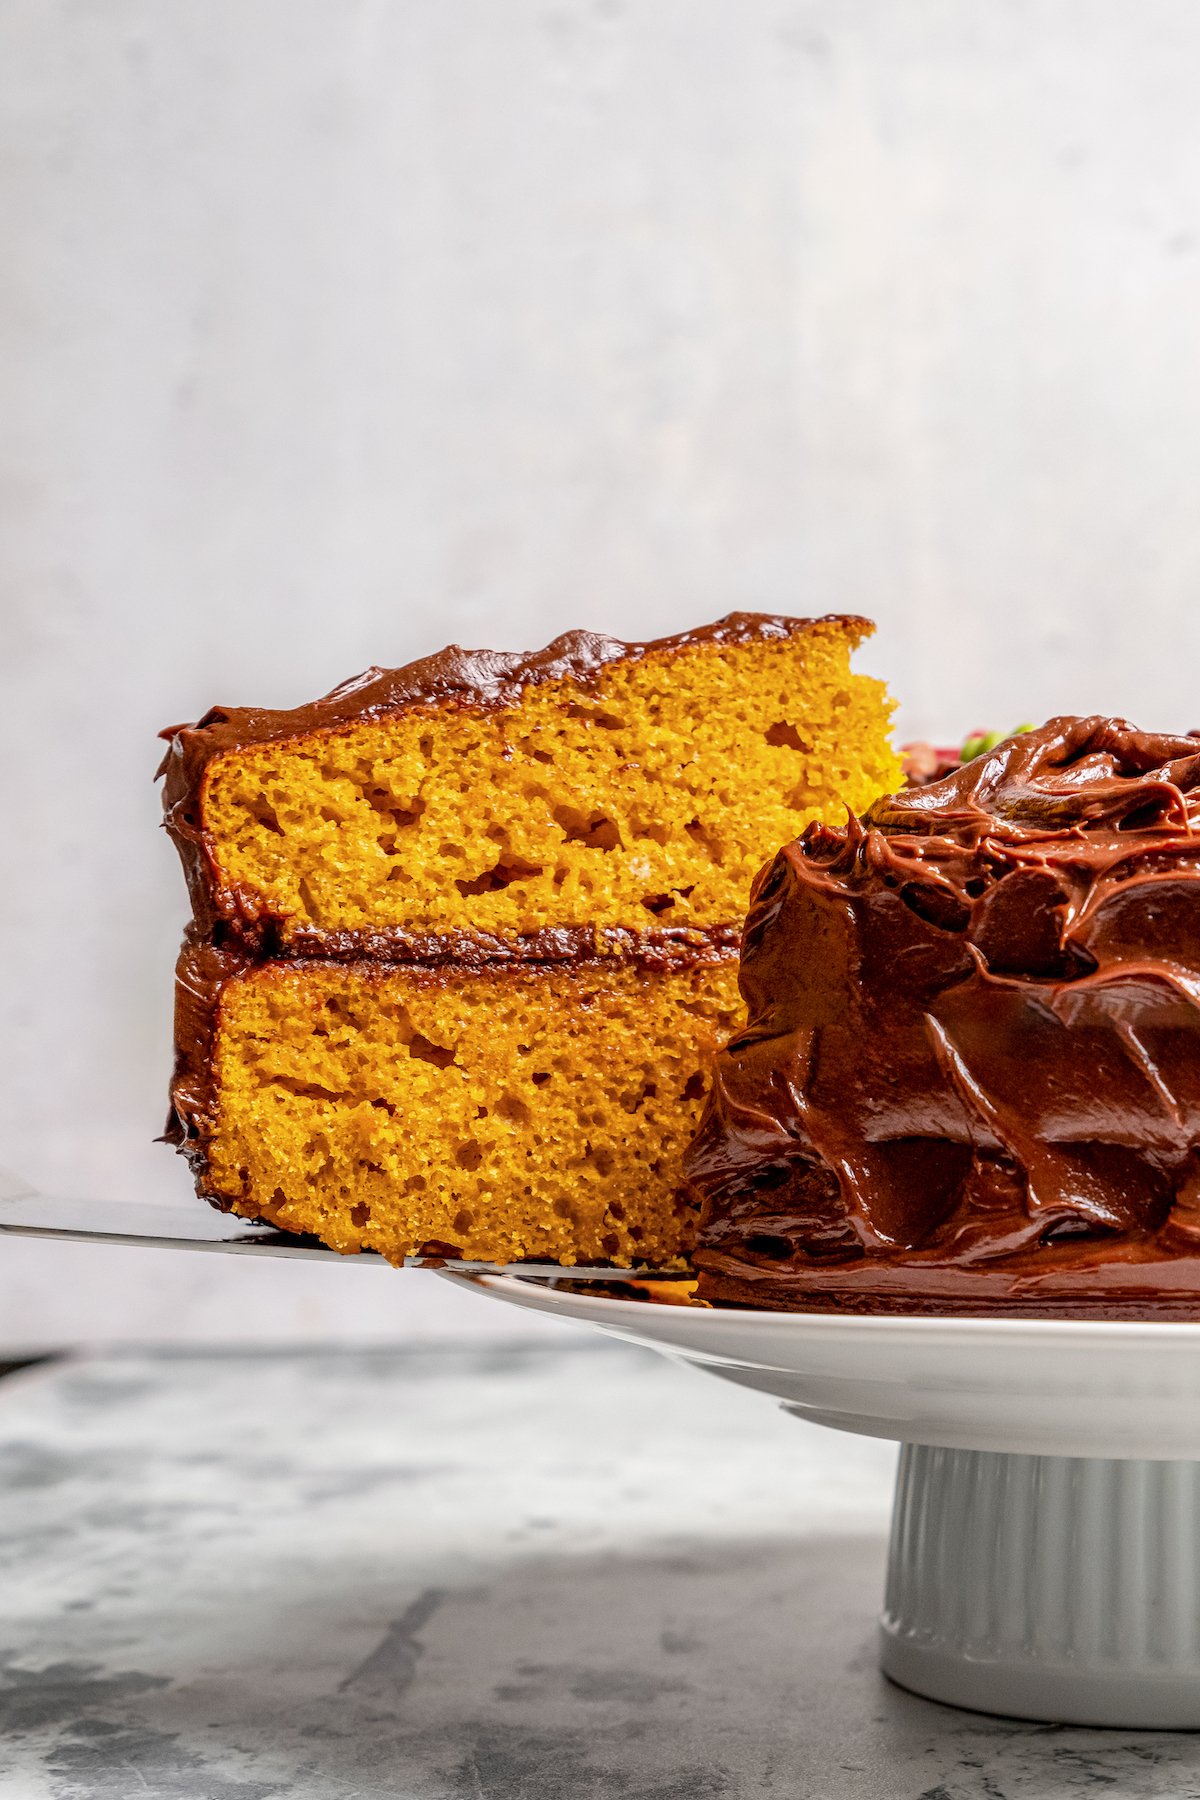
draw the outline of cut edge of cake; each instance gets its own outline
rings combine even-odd
[[[532,656],[449,649],[393,671],[371,670],[311,705],[284,711],[213,708],[194,726],[171,728],[163,762],[165,823],[181,854],[198,928],[214,938],[270,954],[377,956],[423,962],[618,953],[644,935],[665,943],[732,941],[753,873],[762,859],[808,820],[837,810],[840,795],[859,805],[899,780],[899,763],[888,738],[891,705],[882,684],[849,669],[849,656],[873,627],[856,615],[794,620],[774,615],[734,614],[714,625],[637,645],[574,631]],[[514,820],[512,795],[490,825],[487,769],[510,763],[523,704],[551,722],[626,669],[712,651],[714,660],[743,647],[793,647],[812,640],[816,666],[831,660],[835,703],[871,710],[870,728],[851,727],[859,762],[830,785],[812,785],[810,769],[826,764],[784,719],[771,726],[759,751],[780,785],[790,769],[796,791],[785,804],[773,790],[772,840],[734,849],[714,841],[713,818],[737,819],[736,794],[714,798],[704,781],[724,780],[727,770],[682,753],[668,780],[638,761],[648,745],[636,742],[625,764],[581,769],[535,769],[522,751],[538,798]],[[454,743],[440,744],[406,777],[389,765],[386,787],[371,781],[369,734],[438,732],[457,717],[466,731],[490,716],[500,741],[475,746],[475,786],[461,795],[454,790]],[[255,760],[276,751],[295,785],[300,758],[351,756],[351,767],[327,776],[305,765],[304,817],[276,813]],[[622,788],[641,781],[655,795],[681,815],[660,826],[622,801]],[[440,844],[445,861],[430,860],[447,806],[471,845]],[[231,813],[228,791],[243,767],[251,798],[238,794]],[[686,786],[699,769],[701,800],[692,805]],[[598,731],[606,754],[610,737],[623,755],[619,732]],[[572,778],[593,784],[578,806]],[[424,818],[426,792],[441,807]]]
[[[373,1248],[395,1263],[414,1255],[506,1262],[526,1258],[667,1266],[691,1249],[698,1210],[681,1177],[680,1156],[702,1105],[717,1048],[741,1018],[735,955],[714,947],[681,958],[579,958],[567,963],[421,967],[410,964],[297,959],[258,961],[193,940],[181,952],[177,988],[177,1058],[167,1139],[189,1157],[201,1196],[223,1210],[316,1236],[344,1253]],[[505,1188],[499,1212],[491,1188],[495,1179]]]
[[[659,1025],[664,1045],[698,1018],[734,1004],[744,901],[740,893],[725,915],[698,926],[649,915],[645,922],[580,920],[526,933],[471,927],[449,931],[295,931],[285,939],[252,894],[222,890],[203,811],[206,783],[213,768],[249,747],[302,745],[324,735],[335,738],[423,709],[429,716],[506,714],[526,695],[565,683],[580,695],[615,667],[660,658],[664,664],[708,645],[724,656],[744,645],[788,647],[814,635],[840,658],[848,683],[861,683],[865,711],[839,695],[858,724],[847,730],[846,747],[826,759],[835,777],[844,755],[880,773],[858,781],[881,793],[901,771],[887,732],[892,706],[882,683],[849,671],[849,656],[874,627],[864,618],[833,615],[813,620],[735,613],[715,625],[638,645],[573,631],[532,656],[450,649],[395,671],[373,670],[336,688],[324,700],[285,712],[214,708],[195,725],[171,729],[162,768],[166,822],[183,860],[194,909],[178,968],[175,1076],[167,1138],[191,1160],[199,1193],[214,1205],[300,1232],[312,1231],[339,1250],[378,1248],[395,1260],[416,1251],[496,1261],[501,1244],[465,1229],[455,1235],[371,1237],[369,1207],[344,1195],[323,1211],[318,1179],[309,1178],[303,1205],[287,1192],[284,1178],[275,1197],[252,1194],[215,1153],[225,1128],[217,1068],[230,1047],[223,1039],[223,996],[244,982],[284,980],[302,984],[309,967],[313,985],[362,977],[436,983],[448,992],[484,981],[574,979],[613,989],[636,978],[653,997],[656,984],[693,980],[699,989],[671,1027]],[[701,1099],[690,1079],[671,1170],[655,1172],[642,1234],[652,1260],[665,1264],[689,1250],[697,1218],[677,1165]],[[622,1230],[552,1243],[522,1235],[518,1218],[504,1260],[526,1255],[632,1263],[641,1253]],[[781,834],[763,827],[753,855],[755,868],[777,848]],[[295,1077],[297,1110],[314,1100],[302,1075]]]

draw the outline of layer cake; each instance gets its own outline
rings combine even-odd
[[[780,1308],[1195,1318],[1200,1305],[1200,751],[1197,739],[1141,732],[1118,719],[1063,717],[999,745],[937,782],[882,798],[841,829],[815,823],[758,880],[746,930],[740,980],[749,1022],[724,1051],[686,1169],[704,1205],[697,1252],[700,1295],[710,1301]]]

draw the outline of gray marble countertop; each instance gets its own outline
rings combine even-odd
[[[876,1672],[874,1638],[894,1454],[890,1446],[828,1434],[786,1418],[767,1401],[634,1350],[563,1333],[562,1348],[201,1355],[108,1354],[25,1371],[0,1383],[0,1795],[19,1800],[743,1800],[1065,1800],[1094,1795],[1200,1797],[1200,1737],[1037,1727],[946,1710],[892,1689]]]

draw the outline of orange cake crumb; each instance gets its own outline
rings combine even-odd
[[[278,735],[245,744],[236,714],[181,737],[203,769],[168,817],[217,916],[252,936],[268,926],[276,944],[318,951],[329,936],[387,933],[423,948],[465,936],[514,942],[564,927],[596,935],[591,950],[603,949],[606,928],[635,932],[666,926],[703,931],[741,919],[752,878],[765,858],[816,817],[833,824],[900,782],[900,767],[886,735],[892,706],[881,683],[850,670],[850,654],[867,627],[860,620],[785,621],[794,631],[727,642],[702,635],[599,663],[587,676],[516,682],[497,700],[469,690],[315,728],[307,715],[268,715]]]
[[[217,1005],[212,1133],[205,1182],[238,1212],[319,1237],[339,1250],[375,1249],[394,1262],[423,1250],[503,1263],[521,1258],[663,1262],[690,1248],[696,1216],[683,1191],[678,1160],[699,1112],[713,1055],[739,1018],[735,961],[652,974],[614,959],[603,964],[463,973],[303,963],[250,967],[223,986]]]

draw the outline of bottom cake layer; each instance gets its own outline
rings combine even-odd
[[[228,1210],[318,1237],[340,1251],[375,1250],[394,1262],[419,1252],[504,1262],[524,1258],[661,1264],[689,1251],[695,1237],[696,1211],[682,1184],[679,1161],[700,1109],[715,1048],[740,1022],[736,959],[718,954],[690,966],[655,970],[624,959],[547,966],[425,970],[395,965],[280,962],[246,966],[211,950],[191,949],[181,958],[174,1136],[193,1160],[201,1193]]]

